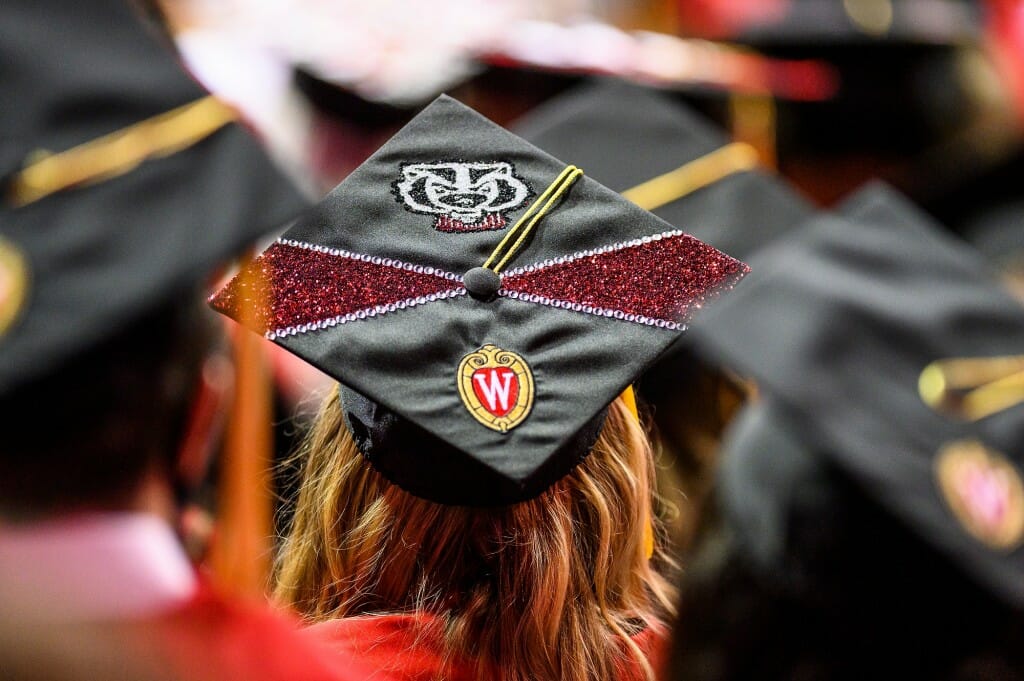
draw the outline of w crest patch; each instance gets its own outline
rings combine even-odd
[[[489,428],[504,433],[521,424],[529,414],[534,400],[534,383],[531,370],[522,357],[514,352],[503,350],[491,344],[487,344],[478,350],[463,357],[458,369],[458,384],[460,396],[465,406],[477,421]]]
[[[410,212],[435,216],[434,228],[444,232],[467,232],[503,229],[507,221],[506,214],[522,206],[532,195],[532,191],[525,181],[517,175],[511,163],[503,161],[483,162],[450,161],[446,162],[403,164],[402,177],[393,184],[396,196]]]

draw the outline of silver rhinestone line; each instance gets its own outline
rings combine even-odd
[[[276,243],[288,246],[355,260],[421,274],[437,276],[452,281],[461,282],[462,276],[433,267],[413,264],[396,259],[371,256],[340,249],[294,240],[279,238]]]
[[[337,326],[357,321],[368,319],[432,302],[464,295],[468,292],[464,289],[459,289],[410,298],[385,305],[379,305],[315,322],[265,332],[265,336],[269,341],[295,335]]]
[[[685,331],[686,325],[668,320],[627,313],[619,310],[583,305],[564,300],[554,299],[542,296],[500,289],[497,295],[511,299],[534,303],[567,310],[634,323],[642,324],[674,331]]]
[[[680,230],[671,230],[665,232],[638,238],[629,241],[617,242],[596,248],[577,252],[567,256],[562,256],[548,259],[502,272],[502,276],[506,277],[540,270],[552,266],[566,264],[582,258],[594,256],[640,246],[664,239],[677,237],[686,234]]]

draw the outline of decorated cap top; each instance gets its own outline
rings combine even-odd
[[[415,118],[211,300],[213,306],[282,345],[342,382],[347,422],[363,453],[383,475],[410,493],[442,503],[476,506],[506,504],[534,497],[571,470],[593,446],[606,407],[683,330],[692,311],[747,272],[743,264],[680,231],[444,95]]]

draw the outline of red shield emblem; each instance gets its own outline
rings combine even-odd
[[[484,367],[472,373],[473,391],[483,407],[494,417],[502,417],[508,414],[517,403],[519,388],[518,377],[514,371],[507,367]]]
[[[532,407],[534,392],[532,372],[521,356],[489,344],[463,357],[458,370],[460,396],[464,404],[476,420],[489,428],[505,433],[523,422]]]

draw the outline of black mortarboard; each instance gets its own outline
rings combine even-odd
[[[85,3],[56,0],[13,0],[0,7],[0,77],[6,102],[0,113],[0,177],[3,181],[0,215],[0,392],[49,372],[189,286],[196,286],[214,264],[265,232],[282,225],[307,204],[278,172],[253,138],[234,121],[234,113],[212,98],[189,77],[158,32],[121,0],[98,0]]]
[[[799,179],[802,163],[808,163],[801,185],[813,194],[824,157],[850,156],[851,168],[827,178],[833,188],[843,175],[864,178],[879,174],[864,175],[865,157],[885,157],[887,170],[931,149],[970,124],[971,103],[976,97],[963,77],[966,49],[980,44],[983,13],[980,4],[969,0],[776,0],[738,4],[732,0],[682,0],[681,18],[686,20],[690,3],[698,13],[711,5],[713,14],[730,18],[713,36],[755,49],[774,58],[816,60],[831,65],[839,86],[827,101],[777,102],[776,127],[778,154],[788,175]],[[915,172],[915,178],[935,172],[931,165]],[[824,185],[821,196],[835,196],[835,191]]]
[[[1024,367],[1018,356],[1024,346],[1024,310],[996,284],[979,255],[938,227],[894,191],[874,185],[841,206],[845,217],[821,216],[752,260],[757,276],[701,318],[695,338],[710,355],[751,376],[785,412],[804,447],[827,458],[913,531],[1006,601],[1024,605],[1024,491],[1021,468],[1024,463],[1024,404],[1005,399],[997,408],[969,415],[966,401],[940,400],[943,361],[970,357],[993,382]],[[961,379],[950,377],[948,388]]]
[[[790,574],[784,557],[789,549],[788,539],[796,508],[810,506],[819,511],[837,498],[830,489],[830,467],[827,459],[810,450],[794,431],[792,420],[769,395],[743,406],[729,425],[723,439],[716,482],[719,507],[744,554],[761,573],[779,581],[802,576]]]
[[[847,44],[865,44],[873,42],[893,42],[927,44],[963,44],[977,39],[980,33],[981,13],[978,3],[962,0],[787,0],[778,11],[766,11],[746,22],[739,22],[738,31],[730,37],[739,42],[764,48],[792,45]]]
[[[598,81],[578,87],[543,104],[511,128],[525,139],[559,157],[568,158],[587,170],[587,174],[616,192],[624,192],[677,170],[675,183],[668,182],[652,212],[669,223],[737,257],[743,258],[813,215],[814,208],[781,180],[754,166],[753,158],[706,186],[690,191],[697,173],[686,173],[686,165],[726,147],[730,141],[723,131],[681,103],[654,89],[615,81]]]
[[[347,422],[364,455],[385,477],[417,496],[452,505],[500,505],[534,497],[571,470],[593,445],[604,409],[677,336],[693,308],[747,271],[744,265],[674,228],[448,97],[441,97],[414,119],[215,297],[211,303],[342,381]]]

